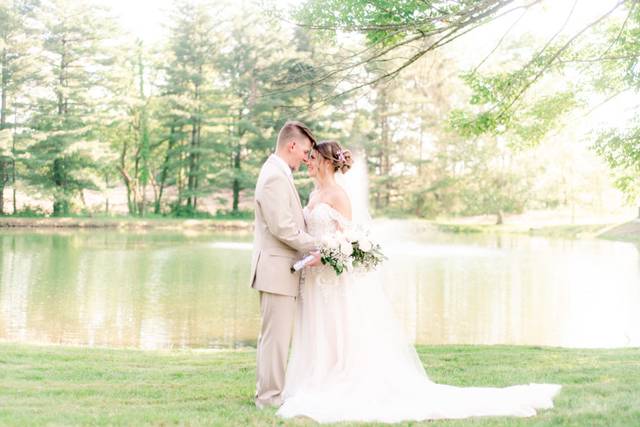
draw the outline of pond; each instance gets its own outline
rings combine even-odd
[[[0,236],[0,341],[155,349],[178,348],[238,348],[255,346],[260,321],[258,295],[248,285],[252,235],[167,232],[123,232],[104,230],[35,231],[5,229]],[[416,344],[511,344],[577,347],[640,347],[640,250],[635,244],[600,240],[555,239],[520,235],[446,234],[418,224],[399,221],[376,222],[375,231],[389,258],[380,272],[400,323]]]

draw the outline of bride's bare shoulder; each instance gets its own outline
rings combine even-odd
[[[335,210],[336,210],[346,218],[350,220],[352,219],[352,212],[350,200],[347,194],[343,188],[339,186],[333,189],[329,195],[330,203]]]

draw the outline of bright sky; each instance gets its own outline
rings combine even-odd
[[[173,8],[173,0],[95,0],[106,5],[112,9],[120,20],[123,27],[139,38],[147,42],[151,43],[160,39],[163,37],[164,29],[163,25],[168,14],[167,12]],[[270,0],[269,2],[283,8],[300,3],[301,0]],[[241,9],[244,3],[254,3],[258,0],[238,0],[231,3],[234,7]]]
[[[154,42],[161,38],[163,34],[163,22],[167,11],[171,9],[172,4],[172,0],[102,0],[103,3],[111,7],[125,29],[146,42]]]

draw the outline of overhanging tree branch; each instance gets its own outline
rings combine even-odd
[[[503,117],[534,83],[538,81],[542,76],[555,62],[560,56],[564,52],[571,46],[576,39],[577,39],[589,29],[601,22],[621,6],[626,0],[620,0],[607,12],[581,29],[575,34],[552,55],[535,75],[522,87],[505,107],[503,107],[497,117],[499,118]],[[538,57],[544,52],[541,50],[538,55]]]
[[[317,102],[323,102],[343,96],[368,86],[372,86],[383,80],[393,78],[406,68],[428,53],[447,44],[474,29],[519,10],[527,10],[543,0],[536,0],[504,10],[507,6],[515,0],[485,0],[464,11],[454,15],[457,19],[444,26],[432,28],[428,30],[421,28],[421,22],[413,23],[414,34],[394,43],[386,44],[406,31],[406,24],[389,24],[385,29],[395,29],[379,42],[371,45],[347,59],[338,63],[338,67],[325,73],[317,78],[264,94],[263,96],[273,96],[283,93],[300,90],[305,87],[319,85],[340,75],[368,64],[373,64],[377,62],[397,60],[397,57],[389,58],[390,54],[413,44],[439,36],[434,42],[420,48],[396,67],[382,75],[371,78],[344,91],[324,98]],[[348,28],[365,32],[373,30],[365,26]],[[339,26],[334,26],[321,29],[344,30]],[[317,29],[318,26],[299,25],[308,29]],[[447,22],[441,15],[438,19],[434,18],[434,22],[438,21]],[[348,60],[355,58],[354,63]]]

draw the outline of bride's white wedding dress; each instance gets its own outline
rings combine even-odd
[[[301,288],[291,355],[286,376],[283,404],[277,414],[283,417],[307,416],[319,422],[360,421],[397,422],[408,420],[419,420],[481,416],[533,416],[538,408],[552,408],[554,395],[560,390],[560,385],[546,384],[520,385],[502,388],[472,387],[457,387],[433,383],[428,377],[413,346],[408,343],[394,317],[391,306],[380,284],[370,280],[363,273],[347,273],[337,276],[329,266],[307,269]],[[327,203],[318,203],[313,210],[303,209],[309,233],[317,237],[349,227],[351,223]]]

